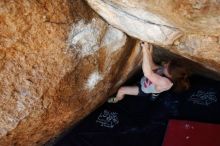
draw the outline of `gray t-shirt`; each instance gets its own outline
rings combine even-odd
[[[145,93],[161,93],[157,91],[156,92],[156,88],[154,84],[148,79],[144,76],[141,78],[140,85],[141,83],[141,90]],[[157,73],[159,75],[163,75],[163,67],[161,66],[154,72]]]

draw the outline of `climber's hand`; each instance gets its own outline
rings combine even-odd
[[[151,44],[146,42],[141,42],[140,45],[141,47],[143,52],[153,53],[151,52],[153,52],[153,48]]]

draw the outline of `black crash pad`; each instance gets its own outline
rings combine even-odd
[[[162,144],[167,125],[169,119],[177,119],[198,121],[216,123],[220,123],[220,82],[204,78],[204,77],[195,76],[190,79],[192,85],[189,91],[179,94],[169,91],[162,93],[156,101],[149,101],[149,97],[127,96],[121,101],[115,104],[110,104],[106,103],[99,108],[82,121],[57,142],[55,146],[147,146],[159,146]]]

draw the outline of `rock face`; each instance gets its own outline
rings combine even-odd
[[[138,67],[141,58],[139,48],[135,46],[136,41],[128,37],[121,31],[107,24],[88,7],[86,3],[80,0],[58,0],[54,1],[50,0],[29,1],[25,0],[19,1],[0,1],[0,87],[0,146],[15,146],[41,145],[51,138],[55,136],[84,117],[93,110],[100,104],[104,102],[108,96],[114,92]]]
[[[172,44],[175,39],[181,35],[181,32],[167,21],[161,17],[156,15],[149,11],[145,11],[144,9],[140,9],[140,6],[138,5],[134,7],[133,8],[130,4],[134,1],[119,1],[115,0],[111,1],[107,0],[87,0],[91,7],[95,10],[105,19],[111,24],[127,33],[132,36],[149,42],[158,44],[163,45],[167,45]]]
[[[219,10],[220,1],[212,0],[187,0],[183,1],[159,0],[111,0],[86,0],[91,7],[109,23],[130,35],[139,39],[153,43],[164,47],[175,53],[200,63],[204,66],[217,72],[220,72],[220,43],[219,39],[220,33],[220,8]]]

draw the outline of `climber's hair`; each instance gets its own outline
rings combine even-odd
[[[189,80],[188,78],[190,74],[189,70],[185,67],[184,66],[184,61],[180,60],[173,60],[171,61],[170,61],[168,69],[169,74],[171,75],[171,79],[173,83],[173,87],[172,89],[176,92],[182,92],[188,90],[190,86]]]

